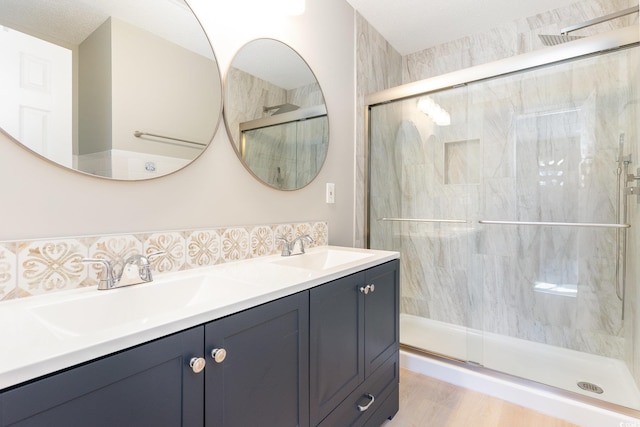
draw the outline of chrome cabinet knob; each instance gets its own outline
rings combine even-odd
[[[204,369],[206,365],[206,361],[204,358],[194,357],[190,359],[189,365],[192,369],[194,373],[199,373]]]
[[[216,348],[211,351],[211,356],[214,360],[217,363],[221,363],[225,360],[226,356],[226,350],[222,348],[218,349],[219,348]]]
[[[373,293],[375,290],[375,286],[374,284],[370,284],[359,288],[359,290],[361,293],[368,294],[369,292]]]

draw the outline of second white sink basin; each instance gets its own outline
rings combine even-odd
[[[325,271],[357,261],[374,256],[371,252],[367,252],[355,250],[330,249],[319,252],[315,252],[283,257],[273,262],[280,265],[316,271]]]

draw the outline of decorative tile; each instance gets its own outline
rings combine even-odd
[[[312,224],[312,230],[310,234],[315,241],[314,246],[328,246],[328,227],[326,222],[317,222]]]
[[[269,255],[273,253],[275,241],[274,236],[274,230],[269,226],[256,226],[251,229],[250,234],[251,257],[257,257]]]
[[[292,240],[296,237],[295,232],[295,226],[291,224],[280,224],[275,226],[274,237],[275,239],[280,238],[284,238],[288,240]]]
[[[298,223],[300,224],[295,224],[295,236],[297,237],[301,236],[306,235],[312,236],[312,231],[311,224],[307,223]]]
[[[222,240],[221,244],[222,250],[222,257],[224,262],[240,260],[248,258],[250,253],[250,236],[248,231],[243,228],[229,228],[222,231]]]
[[[108,260],[112,264],[113,270],[115,275],[119,275],[122,271],[124,264],[124,260],[135,254],[142,254],[143,250],[142,242],[136,236],[130,235],[118,235],[116,236],[105,236],[99,238],[89,246],[89,258]],[[92,264],[88,266],[89,273],[87,279],[83,285],[86,286],[96,285],[104,273],[104,266],[97,264]]]
[[[73,239],[55,240],[27,242],[18,243],[18,276],[21,290],[31,295],[66,289],[72,289],[80,286],[87,275],[85,266],[82,261],[88,254],[88,248],[78,240]]]
[[[197,268],[216,264],[219,260],[221,256],[221,240],[220,236],[216,230],[204,230],[200,231],[195,231],[186,233],[186,266],[189,268]]]
[[[0,300],[6,300],[14,297],[17,284],[17,256],[16,251],[17,247],[17,243],[0,243]]]
[[[148,256],[158,252],[163,252],[165,253],[154,256],[150,259],[151,267],[154,272],[163,273],[181,270],[185,264],[186,255],[185,246],[186,248],[185,239],[179,232],[168,232],[164,233],[157,233],[149,235],[144,241],[144,254]]]
[[[165,253],[150,259],[152,269],[156,274],[205,266],[279,253],[281,247],[277,243],[276,236],[291,240],[300,235],[309,234],[316,240],[312,246],[327,245],[327,222],[317,222],[243,227],[220,228],[194,231],[176,231],[147,234],[131,234],[81,237],[55,240],[16,242],[0,242],[0,301],[87,286],[96,286],[103,272],[101,265],[86,265],[81,259],[90,258],[110,260],[116,275],[120,273],[125,259],[135,254],[151,254],[161,251]]]

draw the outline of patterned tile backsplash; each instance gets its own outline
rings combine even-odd
[[[82,262],[84,258],[106,259],[112,261],[115,270],[121,269],[123,261],[131,255],[141,253],[149,255],[162,250],[163,254],[153,257],[151,261],[153,272],[157,275],[169,272],[184,270],[280,253],[280,247],[276,241],[276,237],[284,237],[290,240],[301,235],[309,234],[315,241],[310,247],[328,245],[328,226],[326,222],[303,223],[245,226],[151,233],[72,237],[56,239],[0,242],[0,301],[96,285],[104,267]]]

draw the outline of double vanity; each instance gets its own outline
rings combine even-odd
[[[103,291],[87,288],[2,303],[1,320],[13,327],[0,331],[4,351],[0,352],[0,426],[283,426],[378,426],[398,411],[399,253],[325,246],[308,250],[306,254],[286,257],[270,256],[164,275],[149,283]]]

